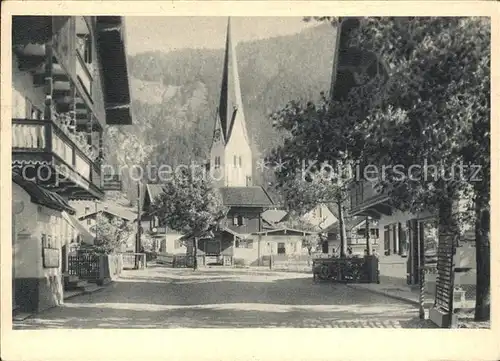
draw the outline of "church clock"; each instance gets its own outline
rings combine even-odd
[[[214,140],[215,142],[219,142],[221,137],[221,133],[220,129],[216,129],[218,130],[215,130],[214,136]]]

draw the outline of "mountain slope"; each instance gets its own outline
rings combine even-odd
[[[167,53],[155,52],[140,53],[129,58],[134,125],[107,129],[108,163],[120,166],[151,162],[171,165],[188,164],[192,161],[202,162],[208,158],[219,95],[222,73],[223,49],[184,49]],[[281,142],[282,136],[273,129],[269,117],[270,113],[281,108],[290,100],[299,99],[313,100],[319,98],[320,92],[329,90],[332,67],[335,31],[330,25],[325,24],[313,28],[305,29],[301,33],[238,44],[236,48],[242,93],[247,126],[256,158]],[[262,175],[255,174],[256,183],[264,182]],[[128,178],[126,188],[132,184]]]

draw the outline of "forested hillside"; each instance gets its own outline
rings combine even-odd
[[[223,49],[185,49],[167,53],[155,52],[141,53],[129,58],[134,126],[109,127],[106,132],[107,162],[117,167],[143,163],[176,165],[188,164],[192,161],[200,163],[208,158],[220,88],[223,58]],[[335,30],[330,25],[324,24],[317,27],[307,29],[297,34],[238,44],[236,48],[245,114],[256,160],[281,141],[283,135],[277,133],[272,127],[269,114],[283,106],[292,99],[316,99],[321,91],[329,90],[332,67]],[[129,199],[135,199],[136,190],[128,177],[124,176],[125,188],[128,192]],[[261,184],[268,182],[256,171],[255,182]]]

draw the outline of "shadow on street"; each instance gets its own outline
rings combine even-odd
[[[15,329],[72,328],[210,328],[301,327],[376,327],[380,328],[431,327],[420,321],[415,307],[381,296],[337,284],[314,284],[310,275],[269,273],[253,273],[230,270],[206,270],[172,269],[156,267],[145,270],[124,272],[123,277],[100,292],[76,297],[67,301],[63,306],[51,309],[25,321],[13,324]]]

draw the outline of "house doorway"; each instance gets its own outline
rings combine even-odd
[[[324,254],[328,254],[329,252],[329,246],[328,241],[323,241],[322,244],[322,253]]]

